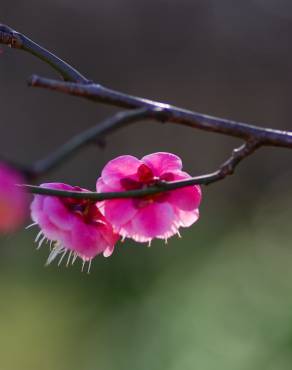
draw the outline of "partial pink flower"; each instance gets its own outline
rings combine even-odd
[[[179,234],[179,227],[188,227],[198,220],[199,216],[199,207],[201,199],[201,191],[200,186],[188,186],[183,188],[135,199],[116,199],[104,201],[103,208],[104,215],[113,226],[115,231],[117,232],[124,238],[128,237],[138,242],[146,242],[150,243],[153,238],[167,239],[175,234]],[[174,154],[162,152],[158,152],[145,156],[140,160],[130,155],[126,155],[118,157],[109,162],[104,168],[100,177],[97,181],[97,192],[104,192],[123,191],[146,188],[153,185],[159,180],[172,181],[190,178],[191,176],[182,170],[182,163],[180,158]]]
[[[60,256],[59,265],[67,254],[67,267],[71,261],[72,265],[78,256],[83,261],[82,270],[86,261],[89,262],[88,267],[88,271],[90,270],[91,262],[95,256],[102,253],[106,257],[111,255],[119,236],[113,232],[113,228],[102,214],[96,204],[91,201],[87,200],[69,198],[52,196],[36,195],[31,205],[31,216],[34,223],[38,225],[41,230],[35,239],[38,244],[38,249],[46,241],[50,241],[51,251],[46,264],[50,264],[57,256]],[[87,192],[87,190],[61,183],[44,183],[41,187],[64,190],[72,190],[76,191]]]
[[[20,188],[15,185],[25,182],[21,174],[15,170],[7,166],[6,164],[0,163],[0,233],[6,233],[15,231],[19,227],[21,226],[24,221],[27,214],[28,204],[28,197],[27,193]]]

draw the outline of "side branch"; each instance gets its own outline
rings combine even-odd
[[[151,109],[159,108],[163,110],[164,119],[167,121],[188,126],[199,129],[223,134],[248,140],[252,138],[262,143],[262,145],[292,148],[292,132],[280,130],[265,128],[222,118],[215,117],[183,109],[175,106],[133,96],[107,88],[97,84],[90,84],[68,83],[40,77],[36,76],[32,76],[28,83],[32,86],[45,88],[71,95],[74,95],[95,101],[125,108],[130,109],[146,108]]]
[[[61,146],[55,151],[45,158],[38,161],[31,167],[31,173],[32,177],[36,177],[48,172],[74,153],[81,149],[81,148],[112,132],[132,123],[148,118],[154,118],[157,120],[163,120],[163,113],[161,109],[157,108],[151,110],[149,109],[141,108],[130,111],[120,112],[113,116],[82,132],[69,140],[68,142]]]
[[[253,153],[256,149],[260,147],[260,143],[255,140],[249,140],[239,148],[235,149],[229,159],[216,171],[212,173],[196,177],[192,177],[188,179],[170,182],[161,181],[154,185],[144,189],[133,190],[121,192],[108,192],[104,193],[69,191],[52,189],[31,185],[19,185],[34,194],[37,194],[53,196],[68,197],[78,199],[87,199],[95,201],[101,201],[111,199],[133,198],[146,196],[169,191],[192,185],[208,185],[223,179],[227,176],[232,174],[239,163],[245,158]]]
[[[0,24],[0,44],[5,44],[13,48],[20,49],[26,51],[40,59],[50,65],[54,69],[62,76],[65,81],[68,81],[82,83],[89,83],[88,79],[70,65],[52,53],[28,38],[24,35],[3,24]]]

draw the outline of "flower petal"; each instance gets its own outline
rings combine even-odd
[[[143,157],[142,160],[145,164],[151,168],[155,176],[161,176],[163,173],[168,172],[174,171],[181,170],[182,166],[182,164],[181,159],[177,156],[173,154],[165,152],[158,152]]]
[[[64,235],[64,231],[63,231],[57,227],[51,222],[46,214],[42,212],[40,212],[36,221],[41,229],[43,233],[48,239],[53,241],[62,239]]]
[[[72,245],[66,245],[66,247],[78,253],[83,258],[90,259],[94,257],[104,251],[107,247],[106,243],[98,229],[95,225],[91,225],[85,224],[79,220],[76,220],[72,229]]]
[[[49,220],[60,228],[64,230],[69,230],[73,227],[72,226],[74,215],[68,211],[66,207],[62,203],[60,199],[56,197],[51,197],[47,196],[49,197],[45,197],[43,210],[48,216]]]
[[[168,201],[174,206],[186,211],[190,211],[195,209],[199,207],[201,200],[202,195],[200,185],[193,185],[185,187],[175,190],[168,192],[169,197]],[[189,174],[183,171],[174,171],[170,173],[173,176],[171,181],[180,180],[191,178]]]
[[[31,217],[34,222],[38,222],[38,217],[40,213],[43,209],[43,205],[44,197],[40,196],[35,196],[32,202],[30,207],[31,211]]]
[[[104,213],[106,218],[114,227],[117,231],[121,226],[129,222],[137,214],[138,210],[134,205],[134,201],[131,199],[114,199],[112,200],[105,201],[104,206]]]
[[[136,158],[136,157],[128,155],[123,155],[125,156],[120,156],[110,161],[104,168],[101,175],[103,182],[107,185],[116,190],[123,190],[121,185],[120,180],[127,177],[133,177],[135,180],[137,176],[137,168],[141,165],[141,161]]]
[[[173,206],[185,211],[190,211],[198,208],[200,204],[201,198],[201,190],[200,186],[190,186],[182,188],[176,190],[170,191],[169,194],[168,202]]]
[[[132,221],[129,221],[128,223],[122,226],[119,230],[119,234],[122,238],[123,241],[126,238],[130,238],[137,242],[141,243],[148,242],[152,240],[152,238],[148,237],[142,236],[139,234],[137,234],[136,230],[133,228]]]
[[[189,211],[177,210],[177,214],[179,219],[179,225],[183,227],[188,227],[195,223],[199,218],[199,209],[195,209],[197,210]]]
[[[108,257],[111,256],[114,250],[115,245],[111,245],[109,246],[104,250],[103,255],[104,257]]]
[[[158,236],[162,236],[172,230],[176,216],[172,207],[167,203],[152,203],[145,207],[140,209],[132,221],[133,230],[136,235],[140,235],[142,237],[146,237],[153,238]]]

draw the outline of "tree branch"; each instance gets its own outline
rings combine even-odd
[[[33,86],[47,88],[69,94],[83,97],[95,101],[130,109],[147,108],[152,110],[158,108],[164,111],[165,120],[172,122],[189,126],[206,131],[211,131],[247,140],[254,137],[264,145],[285,147],[292,148],[292,132],[258,127],[256,126],[227,119],[214,117],[154,101],[133,96],[127,94],[112,90],[98,84],[93,83],[70,65],[43,47],[37,44],[24,35],[14,30],[8,26],[0,24],[0,43],[5,44],[13,48],[24,50],[44,61],[54,68],[68,83],[40,77],[32,76],[28,83]]]
[[[206,131],[210,131],[247,140],[253,138],[262,143],[262,145],[292,148],[292,132],[278,130],[260,127],[227,119],[214,117],[207,115],[183,109],[175,106],[133,96],[113,90],[107,88],[97,84],[88,84],[68,83],[40,77],[36,76],[32,76],[28,83],[32,86],[45,88],[61,92],[67,94],[78,96],[98,102],[104,103],[129,109],[145,108],[152,109],[159,108],[163,110],[164,117],[165,121],[181,124]]]
[[[96,201],[115,198],[139,197],[176,189],[181,187],[199,184],[209,184],[221,180],[232,173],[239,162],[252,153],[261,146],[274,146],[292,148],[292,132],[260,127],[227,119],[214,117],[184,109],[174,106],[122,93],[91,82],[75,69],[52,53],[23,35],[7,26],[0,24],[0,43],[5,44],[11,47],[24,50],[44,61],[54,68],[63,78],[65,82],[34,76],[28,81],[31,86],[46,88],[68,94],[82,97],[94,101],[134,110],[130,112],[121,112],[112,117],[74,137],[47,157],[35,163],[31,169],[24,169],[31,175],[36,176],[44,173],[54,167],[74,152],[99,137],[130,123],[146,118],[150,118],[160,121],[167,121],[192,127],[197,129],[214,132],[243,139],[246,143],[234,150],[229,159],[215,172],[181,181],[169,182],[158,182],[149,188],[124,192],[118,192],[98,194],[94,192],[85,193],[64,191],[49,189],[28,185],[23,186],[35,194],[42,194],[91,199]]]
[[[140,108],[132,111],[119,112],[115,115],[105,120],[73,137],[66,143],[53,152],[45,158],[38,161],[32,166],[31,171],[34,177],[42,175],[55,167],[68,157],[88,144],[101,137],[112,132],[132,123],[148,118],[154,118],[157,120],[163,120],[163,112],[160,108],[151,109]]]
[[[95,201],[101,201],[109,199],[115,199],[134,198],[146,196],[169,191],[188,186],[195,185],[207,185],[214,183],[223,179],[227,176],[232,174],[239,163],[245,158],[253,153],[261,144],[256,140],[251,139],[238,148],[234,149],[229,159],[224,163],[221,166],[218,170],[212,173],[196,177],[192,177],[188,179],[170,182],[162,181],[158,181],[154,186],[150,186],[142,189],[118,192],[107,192],[105,193],[89,192],[69,191],[52,189],[31,185],[19,185],[34,194],[75,198],[76,199],[87,199]]]
[[[0,24],[0,44],[5,44],[13,48],[20,49],[30,53],[48,64],[62,76],[65,81],[69,81],[81,83],[89,83],[88,79],[70,65],[52,53],[28,38],[24,35],[5,25]]]

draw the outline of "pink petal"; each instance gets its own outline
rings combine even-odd
[[[112,246],[110,245],[114,246],[117,242],[119,239],[119,234],[118,234],[113,231],[112,224],[111,226],[108,222],[105,224],[101,223],[97,223],[96,227],[97,226],[99,230],[99,231],[102,235],[107,244],[107,245]]]
[[[117,189],[114,188],[107,184],[105,184],[101,177],[99,178],[98,179],[96,183],[96,191],[99,192],[109,192],[116,191]],[[123,189],[118,189],[118,190],[122,190]]]
[[[96,185],[96,191],[98,192],[102,192],[106,191],[105,189],[107,186],[103,181],[101,177],[100,176],[97,180]]]
[[[164,152],[158,152],[143,157],[142,160],[145,164],[151,168],[155,176],[161,176],[163,173],[168,172],[179,170],[181,170],[182,166],[182,164],[181,159],[177,156],[173,154]]]
[[[104,206],[104,210],[105,216],[109,222],[113,225],[115,229],[119,229],[123,225],[130,221],[136,214],[138,210],[134,205],[134,201],[131,199],[115,199],[111,200],[105,201]]]
[[[197,208],[196,210],[190,211],[177,210],[177,214],[179,219],[179,222],[180,226],[185,227],[189,227],[199,219],[199,211]]]
[[[43,210],[48,216],[49,220],[60,228],[64,230],[69,230],[72,228],[72,224],[74,215],[68,211],[66,207],[62,203],[60,199],[56,197],[52,197],[48,196],[44,198],[44,205]]]
[[[139,211],[133,219],[132,222],[133,229],[137,235],[144,237],[155,238],[153,237],[162,236],[172,230],[173,225],[176,218],[173,208],[167,203],[152,203],[145,207],[140,209]]]
[[[169,201],[172,205],[181,209],[187,211],[193,210],[199,207],[201,200],[202,195],[200,185],[192,185],[174,190],[169,192]],[[189,174],[183,171],[175,171],[170,173],[173,177],[172,181],[181,180],[192,178]]]
[[[112,188],[116,190],[123,190],[121,185],[120,180],[126,177],[136,177],[138,167],[141,165],[141,161],[134,157],[129,155],[125,155],[116,158],[110,161],[104,168],[101,175],[103,182]]]
[[[72,245],[66,245],[66,247],[76,252],[81,256],[89,259],[94,257],[98,254],[102,252],[107,246],[105,241],[100,234],[98,229],[93,225],[88,225],[83,223],[82,221],[76,220],[76,221],[72,230]]]
[[[168,202],[172,204],[173,206],[185,211],[190,211],[198,208],[200,204],[201,198],[201,191],[200,186],[189,186],[187,187],[181,188],[176,190],[170,191],[169,194]]]
[[[104,250],[103,255],[104,257],[108,257],[111,256],[114,250],[115,245],[111,245],[109,246]]]
[[[129,223],[123,226],[120,230],[120,235],[124,238],[130,238],[137,242],[141,243],[145,243],[150,242],[153,238],[154,237],[144,236],[138,233],[139,229],[138,231],[133,227],[132,222],[129,222]],[[161,235],[156,235],[155,238],[162,239],[167,239],[169,238],[178,232],[178,224],[177,222],[173,224],[169,230],[170,231],[165,232]]]
[[[48,239],[56,241],[62,239],[64,235],[64,232],[53,224],[45,213],[41,212],[38,216],[38,221],[37,219],[38,224],[41,229],[43,233]]]
[[[38,216],[41,211],[42,211],[43,207],[43,203],[44,197],[40,196],[35,196],[31,204],[31,215],[32,219],[34,222],[38,222]]]
[[[122,238],[130,238],[140,243],[150,242],[153,239],[150,237],[141,236],[140,234],[137,234],[137,230],[135,230],[132,224],[132,221],[129,221],[128,223],[124,225],[119,229],[119,233]]]

